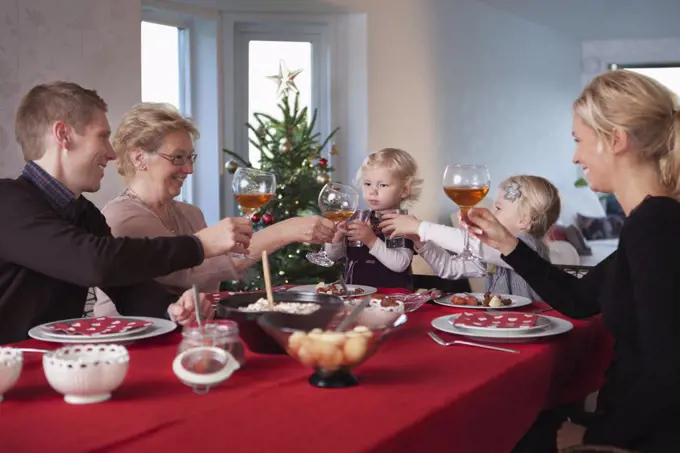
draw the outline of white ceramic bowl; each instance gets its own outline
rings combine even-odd
[[[20,375],[23,364],[23,355],[21,350],[8,347],[0,347],[0,403],[4,398],[4,394],[14,386]]]
[[[64,395],[64,400],[71,404],[85,404],[96,403],[108,400],[111,396],[111,392],[120,386],[127,374],[129,362],[129,355],[127,350],[124,346],[109,344],[86,344],[66,346],[43,355],[43,366],[45,375],[50,385],[58,392]]]

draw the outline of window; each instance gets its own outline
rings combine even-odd
[[[141,72],[142,102],[160,102],[172,104],[184,114],[188,114],[187,110],[188,104],[185,94],[188,80],[186,63],[187,41],[188,30],[181,26],[142,21],[141,26]],[[191,175],[189,175],[178,198],[182,201],[191,202],[191,188],[192,182]]]
[[[609,69],[622,69],[631,71],[645,75],[653,78],[667,87],[677,95],[680,96],[680,64],[676,64],[674,65],[611,65]]]
[[[280,115],[278,105],[280,100],[277,94],[278,85],[270,76],[279,74],[281,64],[288,70],[303,70],[294,80],[299,91],[300,107],[313,108],[312,99],[312,46],[311,42],[261,41],[251,40],[248,46],[248,123],[255,124],[254,113],[266,113],[276,117]],[[259,160],[259,151],[253,144],[249,142],[248,159],[253,165],[258,166]]]
[[[149,22],[141,22],[141,42],[142,92],[142,102],[167,102],[181,110],[180,67],[180,37],[182,30],[178,27]]]
[[[256,166],[259,162],[259,150],[249,142],[249,132],[245,126],[246,123],[255,124],[254,113],[265,113],[280,117],[277,81],[269,77],[279,74],[281,64],[291,71],[300,69],[301,73],[294,79],[299,92],[300,107],[308,107],[310,111],[317,110],[317,131],[323,135],[330,133],[330,89],[328,80],[329,54],[329,47],[327,39],[327,25],[296,23],[244,23],[235,25],[235,55],[237,71],[235,75],[235,93],[243,93],[236,100],[235,118],[236,122],[234,138],[236,151]]]

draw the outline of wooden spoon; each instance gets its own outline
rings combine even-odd
[[[263,249],[262,254],[263,271],[265,284],[266,294],[269,307],[270,311],[274,309],[273,293],[272,292],[271,279],[269,265],[267,251]]]

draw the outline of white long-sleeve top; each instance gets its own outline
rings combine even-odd
[[[414,255],[412,250],[407,248],[388,248],[383,240],[378,238],[368,252],[372,255],[386,267],[392,271],[399,273],[405,271],[411,264]],[[346,256],[346,241],[334,244],[325,244],[325,249],[326,253],[330,259],[336,261]]]
[[[430,266],[439,277],[449,279],[458,279],[473,276],[478,276],[482,269],[472,262],[459,260],[449,252],[461,253],[464,247],[464,233],[462,229],[422,221],[418,233],[421,240],[425,242],[421,248],[416,251]],[[538,301],[539,297],[524,280],[503,260],[499,251],[483,243],[476,238],[470,237],[469,244],[474,255],[479,257],[486,265],[485,290],[527,297]],[[517,237],[537,252],[548,261],[549,253],[548,248],[541,240],[527,234],[521,234]]]

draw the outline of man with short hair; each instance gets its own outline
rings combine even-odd
[[[106,115],[107,105],[97,93],[70,82],[54,82],[36,86],[25,95],[17,111],[15,133],[27,163],[18,179],[0,179],[0,344],[26,339],[29,328],[43,323],[82,316],[89,287],[100,287],[110,296],[121,314],[160,317],[167,314],[181,324],[193,319],[193,297],[188,291],[178,300],[151,279],[182,269],[196,266],[206,258],[231,252],[246,253],[252,231],[248,219],[226,219],[193,235],[150,239],[114,238],[102,213],[81,194],[99,190],[107,163],[115,157],[109,139],[111,131]],[[202,308],[208,312],[210,304],[202,297]]]

